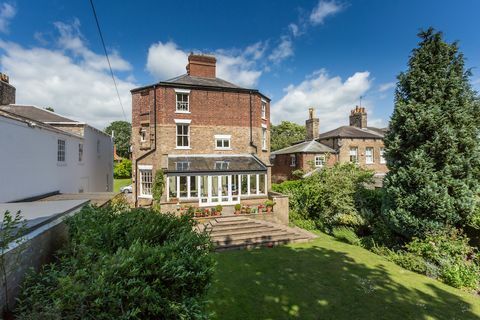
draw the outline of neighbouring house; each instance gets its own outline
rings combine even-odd
[[[266,197],[270,184],[270,99],[255,89],[244,88],[216,77],[216,58],[209,55],[190,54],[188,58],[187,73],[171,79],[132,90],[132,131],[133,193],[137,206],[150,205],[152,201],[152,181],[157,170],[163,170],[166,179],[165,191],[161,200],[163,204],[191,203],[198,206],[231,205],[247,199],[261,199]]]
[[[295,179],[302,175],[309,175],[325,166],[332,166],[338,162],[352,162],[375,172],[376,184],[381,184],[383,177],[388,170],[384,156],[384,136],[386,128],[367,127],[367,113],[364,107],[357,107],[350,112],[349,126],[342,126],[324,133],[319,134],[319,119],[315,117],[313,108],[309,108],[309,118],[306,122],[306,139],[291,146],[272,152],[272,182],[279,183],[286,180]]]
[[[18,201],[54,193],[69,193],[104,192],[113,190],[113,145],[111,137],[105,133],[88,125],[32,105],[21,105],[15,104],[15,90],[8,82],[8,77],[0,76],[0,101],[4,104],[0,106],[0,148],[2,156],[0,162],[0,203]]]

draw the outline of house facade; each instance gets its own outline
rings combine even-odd
[[[38,107],[14,104],[14,90],[1,90],[10,93],[10,97],[2,97],[1,101],[6,104],[0,106],[0,149],[2,153],[0,164],[0,179],[2,183],[0,195],[0,202],[18,201],[54,193],[113,192],[113,143],[110,136],[84,123],[75,121]],[[0,86],[11,87],[5,80],[9,78],[2,77],[0,82]]]
[[[353,162],[364,168],[374,171],[376,180],[380,184],[388,170],[384,156],[384,135],[387,129],[367,126],[367,113],[365,108],[356,106],[350,113],[348,126],[341,126],[333,130],[319,134],[319,119],[315,117],[313,108],[309,108],[309,118],[306,122],[306,140],[285,148],[272,152],[272,181],[276,183],[297,178],[296,170],[308,175],[325,166],[332,166],[337,163]]]
[[[201,206],[238,204],[240,200],[266,196],[270,183],[271,172],[269,163],[270,153],[270,99],[255,89],[243,88],[216,77],[216,60],[214,56],[190,54],[188,58],[187,73],[172,79],[132,90],[132,149],[134,197],[137,206],[148,205],[152,203],[152,181],[157,170],[162,170],[166,179],[165,189],[162,200],[163,203],[192,203]]]

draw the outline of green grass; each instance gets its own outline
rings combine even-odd
[[[121,187],[126,186],[132,183],[132,179],[130,178],[126,178],[128,179],[114,179],[114,192],[119,192]]]
[[[324,234],[320,234],[319,238],[310,243],[296,244],[283,247],[216,253],[218,263],[214,283],[209,292],[209,308],[214,314],[214,319],[447,319],[480,319],[480,297],[461,291],[429,278],[406,270],[365,249],[340,242]]]

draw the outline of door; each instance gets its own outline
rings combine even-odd
[[[239,202],[239,197],[232,195],[232,175],[222,175],[220,176],[210,176],[206,179],[202,179],[201,182],[203,185],[199,188],[203,189],[206,183],[208,184],[207,193],[207,197],[200,197],[199,206],[213,206],[219,204],[225,205],[237,203]]]

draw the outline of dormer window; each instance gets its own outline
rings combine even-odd
[[[190,90],[176,89],[175,88],[176,96],[176,112],[179,113],[190,113],[189,106],[189,98]]]

